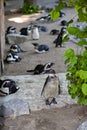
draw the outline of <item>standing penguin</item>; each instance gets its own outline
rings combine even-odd
[[[42,95],[45,99],[46,106],[47,105],[51,105],[53,102],[53,104],[57,104],[56,97],[57,99],[58,94],[60,94],[60,87],[59,78],[55,75],[55,71],[53,70],[51,70],[50,73],[46,79],[46,80],[43,87],[41,93],[41,97]]]
[[[32,33],[31,36],[33,40],[38,40],[40,36],[39,34],[39,30],[37,25],[34,25],[32,29]]]
[[[62,47],[63,36],[65,29],[63,26],[60,31],[60,32],[57,37],[57,38],[52,42],[56,44],[55,47],[59,47],[58,46]]]

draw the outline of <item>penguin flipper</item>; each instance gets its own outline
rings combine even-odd
[[[49,75],[46,79],[46,80],[43,87],[41,93],[41,97],[43,93],[48,82],[49,78]]]

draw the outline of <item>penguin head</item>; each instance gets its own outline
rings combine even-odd
[[[55,63],[51,62],[49,62],[44,65],[44,69],[45,71],[50,69]]]
[[[52,80],[53,80],[57,78],[56,74],[54,69],[50,69],[49,71],[49,75],[48,75],[51,81]]]
[[[21,50],[20,46],[17,44],[13,44],[12,46],[11,44],[10,51],[10,52],[19,53]]]
[[[15,27],[11,26],[10,25],[7,29],[6,33],[8,34],[12,34],[17,33],[17,31]]]
[[[64,26],[68,23],[67,22],[66,20],[62,20],[61,23],[62,26]]]
[[[66,28],[64,27],[62,27],[60,31],[62,33],[66,31]]]
[[[6,57],[5,61],[8,62],[12,62],[16,60],[14,59],[12,53],[8,53],[8,55]]]
[[[39,44],[37,43],[32,43],[35,49],[38,49]]]
[[[5,95],[13,94],[14,93],[18,91],[19,90],[19,86],[18,88],[17,85],[15,81],[10,79],[4,79],[6,80],[2,80],[2,85],[0,87],[0,94]]]

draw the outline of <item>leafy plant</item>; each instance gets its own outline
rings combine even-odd
[[[29,14],[36,13],[41,10],[40,9],[39,7],[27,2],[25,2],[21,10],[22,13],[25,14]]]
[[[70,20],[67,25],[67,30],[69,34],[75,36],[76,39],[79,39],[79,42],[77,44],[77,49],[80,46],[82,48],[80,52],[81,53],[76,52],[71,48],[67,49],[64,53],[65,59],[66,57],[65,63],[67,66],[67,72],[66,77],[68,81],[69,79],[68,91],[72,98],[76,98],[78,99],[77,102],[78,104],[82,104],[87,105],[87,47],[83,47],[86,46],[87,46],[87,39],[86,41],[87,35],[87,26],[81,30],[77,27],[72,27],[71,28],[70,23],[74,21],[72,20]],[[68,3],[74,7],[75,11],[77,11],[77,13],[78,17],[81,22],[87,22],[87,1],[85,0],[68,0]],[[62,9],[64,4],[64,1],[62,0],[62,2],[60,2],[59,6],[57,6],[55,10],[51,12],[51,18],[52,16],[55,21],[58,16],[58,14],[57,16],[59,9]],[[56,13],[57,11],[57,15]]]

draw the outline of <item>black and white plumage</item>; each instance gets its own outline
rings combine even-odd
[[[34,25],[32,29],[32,31],[31,36],[33,40],[38,40],[40,38],[39,29],[37,25]]]
[[[57,37],[53,42],[54,44],[55,42],[55,47],[59,47],[58,46],[62,47],[63,33],[64,35],[65,30],[64,26],[63,28],[61,28],[60,32]]]
[[[60,12],[60,17],[64,17],[65,15],[65,13],[61,11]]]
[[[50,73],[47,77],[45,81],[44,85],[41,92],[41,96],[43,96],[45,100],[46,105],[51,105],[53,102],[53,104],[57,104],[56,98],[57,98],[60,93],[60,82],[58,76],[56,76],[55,71],[50,71]]]
[[[20,35],[25,35],[26,36],[31,34],[31,33],[32,28],[30,24],[28,27],[24,27],[20,29]]]
[[[13,53],[18,53],[25,52],[27,51],[22,50],[19,44],[13,44],[10,46],[10,50],[9,51]]]
[[[10,63],[16,62],[20,62],[21,60],[21,59],[17,54],[13,53],[8,53],[5,59],[5,62]]]
[[[59,34],[59,30],[56,29],[52,29],[50,32],[51,35],[58,35]]]
[[[67,22],[66,20],[62,20],[61,22],[61,26],[66,26]]]
[[[13,26],[9,26],[6,31],[6,35],[9,34],[16,34],[17,33],[17,29]]]
[[[36,19],[36,21],[41,22],[49,22],[51,19],[51,17],[49,13],[48,15],[44,16],[41,17]]]
[[[48,52],[50,48],[49,47],[48,45],[43,44],[39,45],[38,43],[32,43],[34,46],[35,52],[40,53]]]
[[[27,72],[33,72],[34,75],[39,74],[43,74],[50,73],[48,72],[52,69],[50,68],[55,64],[53,62],[49,62],[45,64],[40,64],[36,65],[36,67],[32,70],[27,70]]]
[[[49,31],[47,30],[49,29],[45,26],[38,26],[39,30],[45,32]]]
[[[19,90],[19,86],[18,88],[17,85],[15,81],[11,79],[7,79],[1,80],[0,78],[0,96],[4,96],[12,94],[18,91]]]

